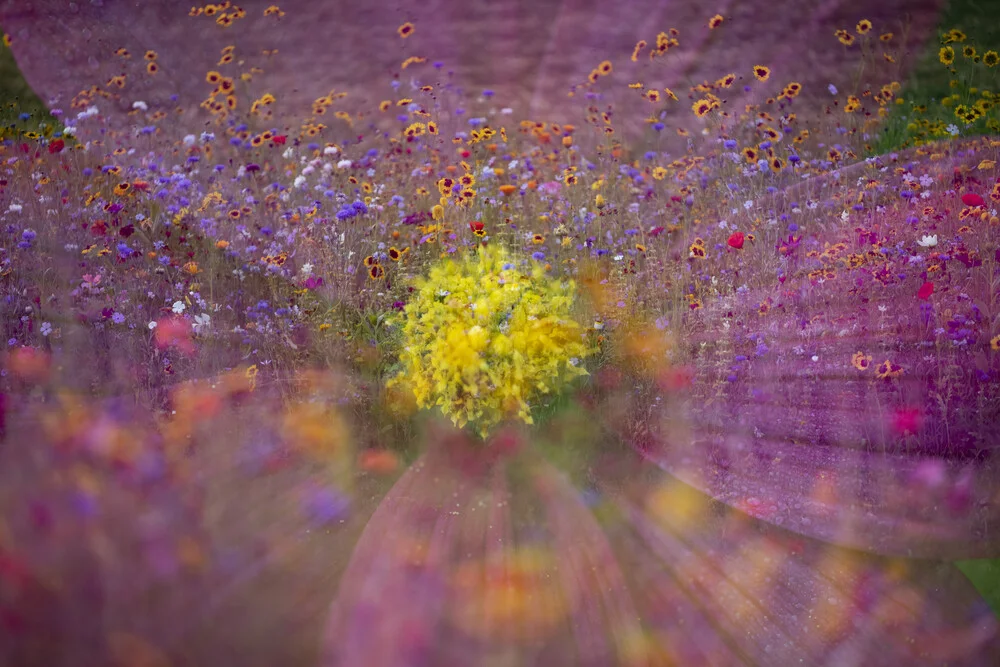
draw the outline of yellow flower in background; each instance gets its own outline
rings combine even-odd
[[[431,268],[429,276],[418,281],[414,298],[407,304],[402,315],[403,347],[400,357],[401,371],[389,381],[389,387],[404,386],[413,392],[418,408],[439,407],[459,428],[471,423],[483,438],[497,423],[514,416],[531,425],[531,408],[540,396],[556,392],[575,378],[586,374],[581,361],[587,354],[582,327],[572,317],[576,283],[548,277],[542,264],[521,265],[501,246],[480,247],[459,260],[447,259]]]

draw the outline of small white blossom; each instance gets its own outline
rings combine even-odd
[[[923,235],[916,243],[922,247],[930,248],[928,247],[934,247],[938,244],[938,240],[937,235]]]
[[[147,326],[148,326],[149,330],[154,330],[157,326],[157,322],[155,321],[150,321]]]
[[[45,337],[49,336],[52,331],[52,327],[51,323],[46,321],[41,324],[40,333]]]
[[[186,305],[182,301],[178,300],[172,304],[172,312],[179,315],[183,313],[186,309]]]
[[[350,168],[353,164],[351,160],[343,159],[338,162],[336,166],[340,169]]]
[[[207,313],[201,313],[203,314],[196,315],[192,327],[196,333],[200,333],[210,328],[211,318]]]

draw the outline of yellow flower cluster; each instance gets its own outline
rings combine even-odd
[[[459,260],[448,259],[432,267],[428,277],[419,280],[412,300],[405,306],[403,317],[404,348],[400,355],[401,371],[390,380],[390,385],[406,385],[413,393],[419,408],[438,406],[459,428],[471,423],[484,438],[490,428],[513,415],[531,424],[530,405],[540,395],[549,394],[576,377],[587,374],[580,363],[587,353],[582,328],[570,315],[576,287],[573,281],[561,281],[547,276],[543,267],[536,263],[528,272],[517,266],[507,251],[498,246],[480,247]]]

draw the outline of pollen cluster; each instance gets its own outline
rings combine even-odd
[[[580,362],[587,353],[582,327],[571,317],[576,283],[549,278],[541,264],[518,265],[501,246],[480,247],[458,260],[449,259],[432,266],[428,276],[418,281],[413,297],[402,312],[404,344],[400,357],[401,371],[389,381],[391,385],[403,385],[412,390],[419,408],[437,407],[458,426],[472,425],[483,438],[493,426],[512,416],[532,424],[531,409],[540,396],[553,393],[574,378],[586,374]]]

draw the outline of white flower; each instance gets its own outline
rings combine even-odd
[[[849,220],[850,216],[850,215],[849,211],[845,210],[843,210],[841,216],[841,220],[845,222]]]
[[[509,115],[513,114],[513,109],[509,107],[505,107],[500,110],[501,114],[505,115]]]
[[[339,152],[339,149],[335,146],[326,146],[323,151],[324,155],[331,155],[335,154]]]
[[[301,273],[305,276],[311,276],[314,266],[310,263],[306,263],[300,269]]]
[[[21,204],[11,203],[8,209],[9,212],[17,213],[21,212],[23,208]]]
[[[41,324],[40,330],[42,335],[46,337],[52,332],[52,327],[51,323],[46,321]]]
[[[66,136],[73,136],[76,132],[76,128],[68,125],[63,128],[62,133]]]
[[[746,200],[743,205],[746,210],[748,210],[752,208],[754,203],[753,200]]]
[[[305,176],[299,175],[294,179],[293,183],[293,187],[300,189],[302,188],[306,181]]]
[[[338,162],[336,166],[340,169],[350,168],[353,164],[351,160],[343,159]]]
[[[183,313],[187,307],[182,301],[178,300],[172,304],[172,312],[179,315]]]
[[[150,330],[154,330],[157,326],[157,322],[155,321],[150,321],[147,326]]]
[[[938,244],[938,240],[937,235],[923,235],[916,243],[922,247],[928,248],[936,246]]]
[[[132,103],[132,108],[143,111],[148,111],[148,106],[143,100],[137,100]]]
[[[201,132],[200,137],[201,141],[207,143],[215,140],[215,134],[210,132]]]
[[[196,315],[192,327],[195,332],[199,333],[210,328],[211,317],[206,313],[201,313],[203,314]]]
[[[960,132],[959,128],[955,124],[950,124],[944,129],[952,136],[958,136]]]

